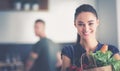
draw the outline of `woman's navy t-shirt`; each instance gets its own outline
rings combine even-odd
[[[62,55],[64,55],[68,57],[69,58],[70,58],[72,65],[74,63],[76,66],[80,67],[80,63],[79,60],[82,54],[86,52],[86,50],[79,44],[74,44],[76,45],[72,45],[66,46],[66,47],[62,49]],[[108,46],[108,50],[110,50],[113,54],[113,55],[117,53],[119,53],[119,51],[115,46],[109,45]],[[101,47],[105,44],[98,43],[96,50],[93,52],[95,52],[101,49]],[[73,61],[74,61],[75,62],[73,62]]]

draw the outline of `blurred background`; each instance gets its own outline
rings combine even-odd
[[[120,4],[120,0],[0,0],[0,59],[1,61],[5,59],[9,62],[10,61],[6,59],[10,56],[11,58],[10,54],[13,54],[13,58],[15,55],[19,61],[23,62],[23,64],[24,64],[29,53],[33,44],[37,42],[38,38],[34,35],[34,21],[39,18],[45,20],[46,24],[46,31],[48,38],[49,38],[63,46],[66,45],[73,43],[76,41],[77,32],[74,26],[74,12],[76,8],[77,7],[82,4],[91,4],[97,10],[100,21],[100,25],[98,29],[97,36],[98,41],[103,42],[101,43],[111,44],[119,48],[120,49],[120,25]]]

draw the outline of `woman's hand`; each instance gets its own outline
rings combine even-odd
[[[120,60],[120,54],[116,53],[118,54],[116,54],[113,56],[116,60]]]
[[[61,71],[67,71],[67,68],[69,68],[71,64],[71,62],[70,58],[66,57],[68,56],[62,55],[62,66]]]

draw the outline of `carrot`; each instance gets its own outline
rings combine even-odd
[[[102,53],[106,53],[106,52],[108,49],[108,45],[104,44],[101,49],[100,49]]]

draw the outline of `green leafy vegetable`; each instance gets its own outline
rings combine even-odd
[[[100,51],[95,52],[97,53],[92,53],[91,51],[90,55],[92,55],[96,61],[97,66],[99,67],[108,65],[112,65],[113,69],[113,71],[120,71],[120,60],[116,60],[115,58],[111,57],[112,56],[112,52],[110,51],[105,52],[107,53],[103,53]]]

